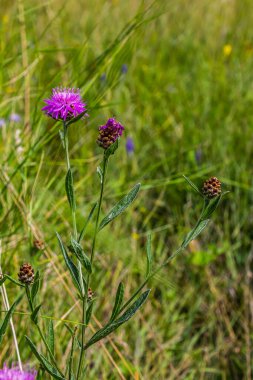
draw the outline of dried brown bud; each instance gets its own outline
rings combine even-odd
[[[24,284],[29,285],[33,283],[34,279],[34,270],[30,263],[25,263],[20,267],[20,271],[18,275],[19,279],[20,282]]]
[[[89,288],[88,291],[88,298],[87,296],[89,302],[90,301],[91,301],[93,297],[94,294],[91,288]]]
[[[221,194],[221,182],[215,177],[211,177],[211,178],[205,181],[203,185],[203,190],[202,188],[203,195],[210,199],[214,198]]]
[[[43,241],[38,239],[35,239],[33,242],[34,247],[39,250],[43,250],[45,247],[45,245]]]

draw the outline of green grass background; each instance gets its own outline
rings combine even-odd
[[[152,293],[149,300],[134,319],[100,345],[93,346],[88,355],[91,379],[141,379],[150,380],[194,379],[250,380],[253,376],[252,352],[253,336],[252,259],[252,224],[253,28],[253,3],[249,0],[185,0],[151,1],[55,0],[38,2],[30,0],[2,1],[0,7],[0,82],[1,86],[0,115],[7,123],[0,129],[1,179],[0,201],[2,269],[14,277],[23,261],[29,261],[44,274],[41,295],[43,302],[42,315],[55,318],[58,361],[64,363],[69,353],[68,332],[59,319],[78,320],[80,313],[74,290],[65,268],[55,237],[56,230],[67,240],[71,231],[71,218],[64,189],[65,163],[58,132],[59,124],[41,114],[44,98],[49,96],[52,88],[60,85],[79,88],[88,105],[89,118],[70,127],[71,155],[78,201],[77,221],[80,230],[98,194],[100,184],[95,170],[102,158],[101,150],[96,144],[98,126],[114,114],[126,128],[118,151],[110,162],[103,214],[138,181],[142,182],[142,190],[134,205],[99,235],[96,256],[96,273],[93,277],[92,288],[96,296],[95,311],[91,329],[96,329],[108,319],[119,280],[125,283],[128,297],[145,275],[145,242],[147,234],[151,232],[155,262],[159,263],[175,250],[198,217],[201,207],[200,200],[183,179],[182,174],[186,174],[199,186],[208,177],[214,175],[222,180],[224,190],[231,190],[208,228],[190,247],[151,282]],[[26,315],[15,314],[14,319],[23,361],[37,365],[25,342],[24,334],[38,338]],[[10,330],[1,345],[0,364],[16,361]],[[135,145],[134,155],[128,158],[125,149],[126,137],[132,137]],[[13,302],[17,295],[17,288],[7,283],[8,298]],[[37,251],[33,246],[34,238],[45,241],[45,250]],[[19,124],[10,120],[10,115],[15,112],[22,116]],[[85,240],[85,249],[90,250],[91,226]],[[22,301],[18,308],[20,312],[27,312],[26,302]],[[196,160],[196,152],[201,152],[201,161]],[[122,73],[122,65],[127,65],[127,73]],[[21,129],[19,142],[16,129]]]

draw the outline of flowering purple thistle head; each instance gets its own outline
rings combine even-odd
[[[35,380],[36,378],[37,372],[35,371],[25,371],[21,372],[18,368],[15,367],[9,368],[5,365],[4,365],[3,369],[0,369],[0,380]]]
[[[12,113],[10,116],[10,120],[17,123],[21,121],[21,116],[20,115],[16,113]]]
[[[134,152],[134,143],[132,138],[130,137],[128,137],[126,143],[126,150],[128,155],[132,155]]]
[[[115,118],[109,118],[106,124],[99,127],[99,135],[97,141],[98,145],[105,149],[106,149],[111,145],[122,135],[124,128]]]
[[[45,114],[57,120],[62,120],[66,121],[76,117],[86,111],[86,104],[82,100],[79,89],[69,88],[59,88],[61,87],[52,89],[52,94],[50,98],[43,100],[47,105],[41,109],[45,112]]]

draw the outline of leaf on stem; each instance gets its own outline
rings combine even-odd
[[[109,155],[113,155],[116,151],[118,148],[118,140],[120,139],[117,139],[114,143],[109,146],[104,152],[104,158],[107,159],[111,156]]]
[[[146,290],[148,291],[143,292],[139,298],[122,314],[122,316],[111,323],[107,324],[106,326],[95,333],[85,346],[84,349],[86,349],[90,346],[104,338],[114,331],[120,326],[129,320],[137,311],[143,304],[146,300],[150,292],[150,289]]]
[[[67,267],[70,273],[73,280],[73,283],[80,293],[81,296],[82,294],[82,288],[80,282],[79,272],[76,266],[73,262],[69,256],[61,239],[60,235],[56,232],[56,233],[59,243],[64,259]]]
[[[209,222],[209,219],[205,219],[205,220],[200,221],[187,235],[182,244],[181,247],[184,248],[202,232]]]
[[[69,169],[66,176],[65,183],[65,187],[67,195],[68,200],[72,211],[75,211],[76,207],[75,201],[74,190],[73,181],[73,177],[71,169]]]
[[[202,198],[203,196],[203,195],[196,185],[187,177],[184,175],[183,176],[184,178],[193,189],[200,195],[201,195]]]
[[[57,369],[41,354],[38,352],[36,347],[30,339],[29,337],[25,336],[26,339],[28,344],[29,344],[31,350],[38,360],[42,365],[43,368],[54,378],[58,380],[65,380],[65,378],[61,376],[61,375]]]
[[[4,276],[0,278],[0,286],[2,286],[2,285],[6,280],[7,278],[8,277]]]
[[[12,278],[12,277],[6,274],[3,276],[5,277],[10,280],[10,281],[16,285],[20,286],[21,287],[25,287],[25,285]]]
[[[137,195],[140,189],[141,184],[139,183],[132,188],[130,192],[119,201],[112,209],[109,213],[101,222],[99,228],[99,230],[103,229],[106,225],[116,218],[119,215],[133,202]]]
[[[90,259],[88,257],[84,252],[82,247],[75,239],[71,238],[71,246],[77,258],[85,268],[89,274],[90,273],[93,272],[92,271]]]
[[[90,222],[91,219],[98,204],[99,203],[95,203],[91,210],[89,215],[81,232],[78,239],[78,243],[80,243],[80,241],[81,241],[83,237],[89,222]]]
[[[54,356],[54,330],[53,321],[51,320],[49,320],[48,329],[47,339],[48,345],[50,349],[50,350],[53,354]]]
[[[0,344],[2,340],[2,339],[5,334],[9,323],[13,313],[15,309],[15,308],[20,301],[22,297],[21,295],[13,304],[7,312],[3,321],[0,327]]]
[[[110,320],[110,322],[114,321],[118,314],[122,304],[124,295],[124,284],[120,282],[120,283],[117,290],[115,301],[112,313]]]
[[[39,289],[40,283],[39,271],[37,271],[34,278],[34,282],[31,289],[31,297],[32,303],[33,303],[37,294]]]

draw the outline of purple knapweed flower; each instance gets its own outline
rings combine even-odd
[[[51,98],[43,100],[47,105],[41,109],[46,114],[56,120],[60,119],[65,121],[78,116],[86,111],[86,104],[82,100],[79,89],[69,88],[53,88]]]
[[[10,120],[17,123],[21,121],[21,116],[20,115],[16,113],[12,113],[10,116]]]
[[[126,150],[128,155],[132,155],[134,152],[134,143],[132,138],[130,137],[128,137],[126,143],[125,148],[126,146]]]
[[[5,126],[6,124],[6,123],[5,119],[1,118],[0,119],[0,128]]]
[[[15,367],[9,368],[5,365],[4,365],[3,369],[0,369],[0,380],[35,380],[36,378],[37,372],[33,370],[20,372],[20,369],[19,369]]]
[[[106,124],[99,127],[99,135],[97,141],[98,145],[106,149],[111,145],[122,135],[124,128],[115,118],[109,118]]]

